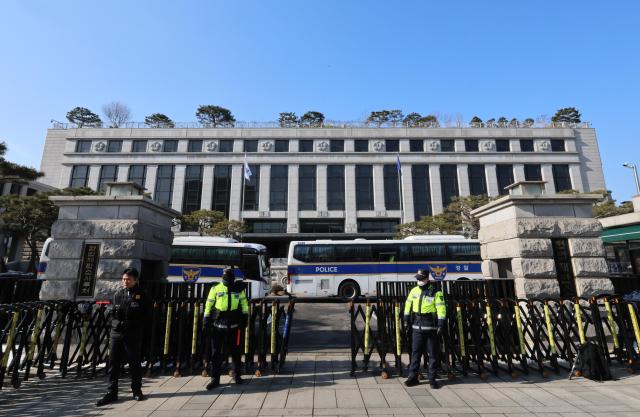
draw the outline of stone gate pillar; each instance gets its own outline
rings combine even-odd
[[[519,182],[511,186],[510,195],[491,202],[471,212],[480,220],[479,240],[481,244],[482,266],[483,275],[487,278],[514,278],[517,296],[522,298],[586,296],[603,293],[613,293],[613,288],[608,273],[603,244],[600,236],[602,228],[598,220],[592,218],[592,206],[601,196],[568,194],[541,195],[545,182]]]
[[[133,183],[108,183],[106,195],[82,196],[53,196],[49,198],[60,208],[58,219],[52,227],[52,242],[49,249],[49,262],[46,272],[46,278],[40,293],[40,299],[85,299],[89,300],[110,298],[111,294],[119,287],[122,271],[128,267],[136,267],[141,273],[141,280],[164,279],[166,275],[173,235],[171,230],[172,220],[180,213],[159,205],[142,195],[142,188]]]

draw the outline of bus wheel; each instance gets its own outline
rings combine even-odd
[[[351,299],[356,298],[360,295],[360,289],[357,283],[353,281],[344,281],[339,287],[338,291],[338,295],[343,298]]]

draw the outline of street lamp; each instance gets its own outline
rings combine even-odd
[[[640,181],[638,175],[637,168],[636,164],[625,162],[622,166],[633,170],[636,187],[636,191],[639,196],[640,194]]]

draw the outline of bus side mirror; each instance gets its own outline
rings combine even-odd
[[[259,268],[258,258],[258,254],[248,253],[243,250],[241,254],[241,261],[239,267],[243,274],[246,279],[257,280],[261,280]]]

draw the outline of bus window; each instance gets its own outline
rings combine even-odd
[[[342,245],[335,245],[335,257],[337,262],[369,262],[373,261],[373,257],[371,245],[360,244],[350,245]]]
[[[170,263],[188,264],[191,263],[200,263],[204,258],[204,247],[182,246],[172,246],[171,251]]]
[[[326,245],[316,245],[308,247],[308,258],[307,262],[335,262],[335,255],[334,246]]]
[[[444,244],[431,243],[429,244],[416,244],[410,245],[410,260],[417,261],[427,261],[436,259],[439,260],[446,260],[446,253]]]
[[[451,243],[447,245],[448,252],[450,260],[459,261],[477,261],[481,259],[480,254],[480,245],[476,243]]]

